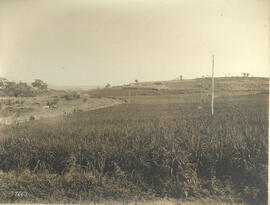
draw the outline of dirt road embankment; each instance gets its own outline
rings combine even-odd
[[[0,124],[5,125],[20,123],[28,121],[41,119],[61,116],[68,115],[72,114],[76,112],[81,112],[99,109],[114,106],[125,102],[119,99],[105,98],[84,98],[68,100],[64,99],[54,96],[49,97],[21,98],[4,98],[0,99],[1,107],[0,120]]]

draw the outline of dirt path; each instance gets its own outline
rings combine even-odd
[[[58,107],[53,109],[48,106],[41,105],[41,101],[38,106],[29,105],[25,105],[23,109],[27,109],[31,110],[27,112],[19,115],[18,113],[21,109],[18,109],[9,115],[7,116],[0,117],[0,124],[4,125],[17,124],[22,123],[27,121],[43,119],[62,116],[66,115],[70,115],[76,112],[82,112],[100,109],[110,107],[124,103],[124,101],[117,99],[105,98],[99,99],[95,99],[91,98],[93,99],[88,99],[88,101],[86,102],[79,101],[67,102],[63,102],[63,101],[58,103]]]

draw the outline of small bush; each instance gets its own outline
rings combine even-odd
[[[67,100],[75,100],[80,98],[80,95],[75,93],[76,94],[67,94],[61,97]]]
[[[29,120],[35,120],[35,116],[32,116],[32,114],[29,118]]]
[[[59,101],[59,99],[57,98],[52,99],[54,100],[47,101],[46,105],[50,106],[57,105]]]

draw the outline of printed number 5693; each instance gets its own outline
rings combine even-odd
[[[14,193],[16,197],[21,197],[19,198],[26,197],[27,197],[27,192],[26,192],[18,191],[20,192],[16,192]]]

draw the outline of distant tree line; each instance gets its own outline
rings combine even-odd
[[[31,86],[24,82],[20,82],[18,83],[10,81],[4,78],[1,78],[0,81],[0,96],[17,97],[33,97],[45,92],[48,90],[48,84],[39,79],[35,80],[32,84],[31,82]]]

